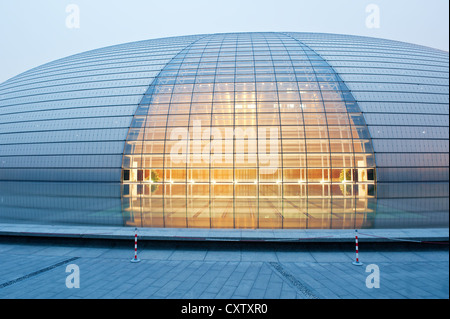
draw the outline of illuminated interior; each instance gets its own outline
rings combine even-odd
[[[149,87],[136,112],[125,145],[122,169],[122,210],[128,215],[127,224],[146,227],[213,228],[354,228],[370,222],[376,196],[374,155],[368,130],[358,105],[342,80],[328,63],[306,45],[284,34],[227,34],[204,37],[194,42],[183,50],[168,63]]]

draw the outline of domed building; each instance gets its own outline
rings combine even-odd
[[[0,223],[83,224],[191,228],[270,228],[283,229],[448,227],[449,205],[449,57],[448,52],[403,42],[357,36],[309,33],[232,33],[175,37],[122,44],[78,54],[37,67],[0,84]]]

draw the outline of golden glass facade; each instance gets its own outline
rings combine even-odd
[[[125,144],[122,167],[122,210],[130,215],[129,223],[146,227],[248,228],[352,228],[360,226],[373,214],[376,195],[374,154],[368,130],[358,105],[345,84],[331,66],[308,46],[285,34],[256,33],[252,34],[228,34],[205,36],[190,44],[170,61],[153,81],[137,108]]]

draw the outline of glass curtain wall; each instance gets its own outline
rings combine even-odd
[[[205,36],[189,45],[169,62],[150,86],[139,105],[130,127],[124,151],[122,177],[122,208],[128,224],[146,227],[220,228],[340,228],[369,227],[373,216],[376,195],[374,154],[365,121],[355,100],[344,83],[329,64],[306,45],[284,34],[256,33],[252,34],[230,34]]]

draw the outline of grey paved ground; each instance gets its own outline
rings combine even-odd
[[[137,250],[141,263],[130,263],[134,253],[134,243],[114,243],[110,241],[80,240],[76,241],[49,239],[45,240],[29,239],[0,238],[0,298],[115,298],[224,299],[234,298],[245,299],[366,298],[440,298],[449,299],[449,254],[447,245],[425,244],[418,245],[360,244],[360,256],[363,266],[354,266],[354,247],[349,244],[273,244],[216,243],[142,242]],[[76,264],[80,271],[80,288],[66,288],[66,279],[71,273],[65,271],[68,264]],[[373,273],[365,271],[368,264],[376,264],[380,271],[380,288],[366,288],[366,278]]]

